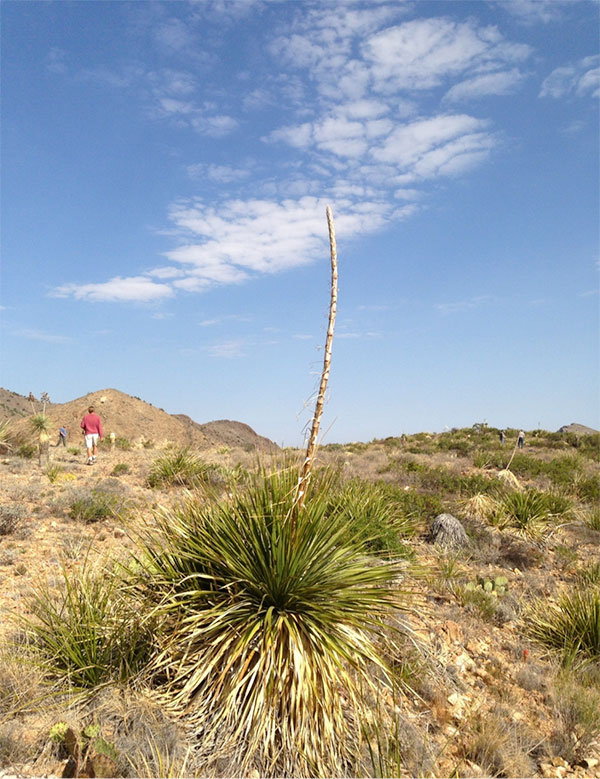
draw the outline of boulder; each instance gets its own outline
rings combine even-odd
[[[438,546],[449,548],[459,548],[468,545],[469,541],[468,537],[460,521],[452,515],[448,513],[444,513],[435,517],[431,525],[430,536],[431,541]]]

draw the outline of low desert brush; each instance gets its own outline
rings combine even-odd
[[[551,700],[555,723],[555,729],[550,740],[555,752],[571,763],[575,763],[587,756],[591,747],[600,737],[600,666],[596,664],[577,669],[577,673],[570,669],[565,669],[557,676],[552,689]]]
[[[208,759],[227,754],[234,776],[253,766],[262,775],[342,775],[355,758],[359,712],[363,709],[360,686],[372,686],[377,675],[385,677],[387,671],[375,645],[388,610],[399,605],[396,567],[365,558],[363,539],[352,535],[331,506],[332,479],[324,473],[310,480],[303,509],[295,507],[299,469],[291,467],[269,474],[262,469],[244,489],[236,489],[228,499],[207,504],[191,499],[175,510],[162,512],[140,541],[138,590],[141,601],[152,601],[163,623],[161,660],[166,702],[185,713],[200,735]]]

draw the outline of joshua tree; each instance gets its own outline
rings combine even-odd
[[[34,431],[38,433],[38,444],[39,466],[47,466],[49,461],[49,438],[48,431],[51,427],[51,419],[44,413],[37,413],[30,419],[30,423]]]

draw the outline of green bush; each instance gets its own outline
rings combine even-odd
[[[71,502],[69,506],[69,515],[72,519],[81,520],[87,523],[91,523],[105,519],[123,515],[127,509],[126,503],[120,496],[100,490],[92,490],[90,494],[76,497]]]
[[[25,443],[20,445],[16,451],[17,455],[25,459],[33,459],[33,458],[37,452],[37,446],[29,443]]]
[[[326,473],[310,480],[303,510],[294,509],[299,470],[294,466],[269,475],[261,470],[244,490],[237,490],[225,501],[209,503],[190,499],[177,509],[160,513],[140,549],[139,597],[153,601],[164,624],[165,648],[164,673],[174,705],[186,710],[188,721],[214,750],[227,750],[232,757],[234,775],[242,775],[251,764],[262,775],[339,775],[354,759],[363,702],[361,687],[373,685],[374,668],[386,673],[375,643],[389,609],[400,605],[394,584],[397,568],[365,557],[364,544],[331,509],[331,493],[336,481]]]
[[[118,436],[115,440],[115,444],[116,448],[124,451],[128,451],[132,449],[132,444],[130,440],[124,437]]]
[[[124,474],[130,473],[130,466],[126,463],[117,463],[114,467],[111,473],[112,476],[118,476]]]

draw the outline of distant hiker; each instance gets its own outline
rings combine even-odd
[[[500,430],[499,433],[500,444],[503,445],[504,445],[505,441],[505,432],[504,430]]]
[[[83,418],[81,422],[81,426],[85,441],[88,456],[87,465],[91,465],[96,462],[97,443],[99,439],[103,438],[102,422],[100,418],[94,411],[94,405],[88,406],[88,413]]]
[[[55,446],[60,446],[61,444],[66,447],[67,431],[66,427],[62,425],[59,429],[59,437],[57,442]]]
[[[518,448],[523,450],[524,446],[525,432],[521,430],[518,435]]]

